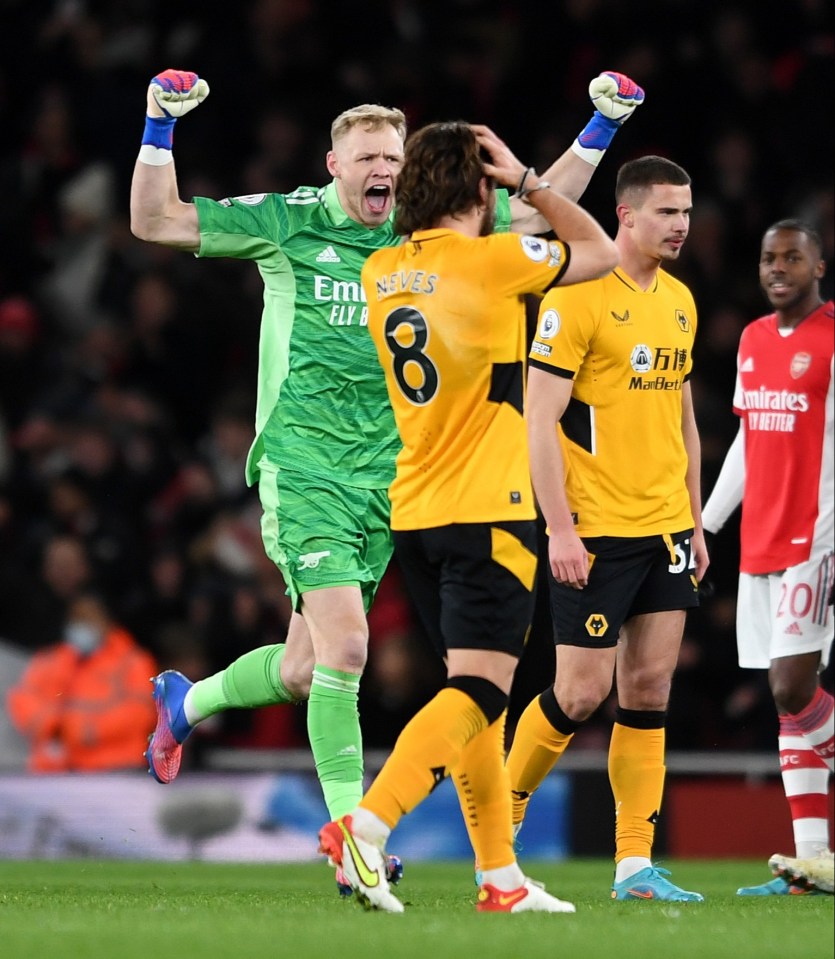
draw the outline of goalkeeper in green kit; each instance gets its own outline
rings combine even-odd
[[[357,704],[359,683],[367,655],[367,613],[391,555],[388,490],[400,445],[375,347],[368,333],[359,272],[371,252],[400,242],[391,225],[394,185],[402,162],[406,125],[402,111],[368,104],[345,111],[333,121],[326,167],[333,180],[322,188],[302,186],[291,193],[180,201],[171,147],[175,121],[203,102],[209,91],[206,81],[191,72],[167,69],[152,80],[147,93],[146,127],[131,186],[131,227],[136,237],[209,257],[227,256],[255,261],[264,283],[264,308],[261,322],[255,436],[247,467],[247,481],[258,486],[263,511],[262,532],[265,551],[282,572],[293,607],[286,643],[253,649],[216,674],[194,683],[171,669],[152,680],[158,720],[146,754],[151,775],[160,783],[170,783],[178,774],[183,744],[196,724],[222,710],[308,700],[308,735],[330,818],[337,819],[356,807],[363,792],[362,744]],[[622,74],[604,73],[590,84],[595,114],[572,146],[541,177],[575,201],[583,192],[616,131],[644,98],[642,89]],[[549,229],[533,208],[499,190],[495,229],[531,233]]]

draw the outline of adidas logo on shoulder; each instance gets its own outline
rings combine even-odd
[[[329,245],[317,255],[316,262],[325,263],[340,263],[341,259],[334,249],[333,246]]]
[[[784,631],[784,634],[789,635],[804,635],[801,628],[797,621],[793,621]]]

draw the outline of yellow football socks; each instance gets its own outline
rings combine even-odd
[[[610,781],[615,801],[616,817],[616,861],[634,856],[650,858],[655,829],[662,801],[665,773],[664,757],[665,745],[665,728],[636,728],[616,722],[613,727],[610,743],[608,765]]]
[[[541,784],[569,744],[574,733],[566,734],[554,728],[543,712],[539,696],[527,706],[519,720],[507,762],[512,793],[512,823],[517,824],[523,821],[530,796]]]
[[[511,798],[509,776],[504,763],[504,735],[506,713],[472,739],[463,749],[459,763],[451,772],[478,867],[482,871],[502,868],[514,862],[511,817]]]
[[[361,801],[360,806],[372,812],[393,829],[402,816],[416,807],[458,764],[465,745],[487,726],[487,718],[471,697],[458,689],[445,687],[413,717],[402,731],[389,758]]]

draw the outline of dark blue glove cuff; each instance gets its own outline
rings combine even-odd
[[[154,117],[147,116],[141,145],[149,145],[163,149],[172,150],[173,144],[173,129],[177,119],[173,117]]]
[[[599,111],[595,110],[594,114],[583,130],[577,138],[580,145],[585,148],[603,150],[607,150],[620,126],[618,122],[602,115]]]

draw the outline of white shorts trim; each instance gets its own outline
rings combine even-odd
[[[833,554],[829,552],[782,571],[768,574],[740,574],[737,604],[737,641],[740,667],[767,669],[772,660],[812,652],[821,652],[821,670],[827,666],[835,631],[835,618],[832,607],[827,605],[833,574]]]

